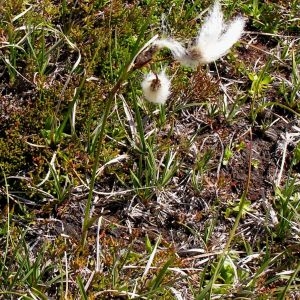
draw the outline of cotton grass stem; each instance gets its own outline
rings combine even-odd
[[[196,299],[201,300],[205,297],[208,292],[209,294],[207,299],[211,299],[212,292],[213,286],[216,281],[219,274],[222,266],[227,255],[228,255],[231,244],[233,240],[243,213],[243,208],[246,202],[248,192],[250,184],[251,174],[252,147],[250,147],[249,151],[248,170],[248,174],[246,183],[245,188],[240,200],[239,206],[239,210],[233,226],[231,230],[227,241],[223,251],[218,261],[214,274],[212,278],[205,288],[199,294]],[[249,131],[250,139],[250,146],[252,143],[252,132],[251,127]]]
[[[95,160],[93,166],[91,180],[89,186],[89,192],[87,201],[85,209],[83,224],[82,229],[82,246],[84,246],[86,241],[87,236],[87,232],[90,224],[90,213],[93,195],[93,191],[95,183],[97,170],[99,165],[100,157],[106,124],[113,103],[114,98],[128,74],[126,68],[124,73],[123,72],[109,94],[103,115],[102,119],[102,123],[100,129],[98,137],[98,141],[96,145],[95,154]]]
[[[101,125],[99,132],[97,136],[96,146],[94,154],[95,160],[93,166],[91,180],[89,186],[89,192],[84,214],[84,218],[82,228],[82,236],[81,245],[84,246],[86,241],[88,229],[90,225],[91,221],[90,214],[92,202],[94,186],[95,184],[97,172],[100,160],[100,156],[102,149],[107,120],[113,104],[116,95],[120,89],[122,85],[127,79],[133,70],[133,61],[137,56],[144,48],[139,49],[140,42],[149,23],[145,23],[137,40],[133,50],[132,55],[129,61],[121,71],[119,78],[109,93],[102,118]]]

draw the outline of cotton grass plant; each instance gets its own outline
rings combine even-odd
[[[208,64],[217,60],[226,54],[230,49],[242,36],[245,24],[245,19],[241,17],[238,17],[226,24],[223,19],[223,15],[219,1],[216,1],[206,17],[202,26],[199,30],[194,42],[189,42],[189,46],[186,48],[179,42],[171,38],[154,40],[153,44],[153,48],[159,50],[166,48],[170,50],[175,60],[184,66],[195,68],[201,65]],[[145,98],[150,102],[164,104],[169,96],[170,92],[170,83],[164,72],[166,71],[162,71],[159,75],[153,73],[149,73],[142,82],[142,87]]]

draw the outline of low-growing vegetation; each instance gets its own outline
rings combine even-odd
[[[240,27],[246,21],[243,35],[227,54],[212,63],[182,65],[174,53],[174,47],[157,47],[175,40],[188,47],[205,21],[211,1],[92,0],[80,1],[53,0],[39,1],[7,0],[0,7],[0,195],[0,299],[300,299],[300,117],[300,3],[296,0],[288,1],[226,0],[220,1],[225,20],[239,20]],[[151,87],[143,79],[159,85],[161,81],[167,89],[158,100],[144,90]]]

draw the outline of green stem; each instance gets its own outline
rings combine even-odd
[[[108,95],[106,104],[102,119],[102,122],[99,133],[97,137],[95,153],[95,160],[93,166],[92,174],[91,179],[89,186],[89,192],[85,210],[83,223],[82,228],[82,235],[81,244],[84,248],[86,241],[88,229],[91,221],[90,214],[94,188],[96,179],[96,175],[99,164],[101,151],[102,149],[105,130],[106,126],[105,127],[115,96],[120,89],[124,81],[126,81],[130,74],[134,71],[133,66],[133,62],[138,54],[144,49],[139,47],[140,43],[148,26],[148,20],[142,27],[138,38],[133,49],[132,54],[128,62],[121,71],[121,73],[116,83]]]
[[[240,220],[242,216],[244,206],[246,201],[246,197],[248,193],[250,183],[251,173],[252,146],[251,148],[250,146],[249,152],[248,171],[248,175],[246,185],[239,204],[239,211],[234,224],[230,232],[229,237],[227,241],[223,251],[218,261],[218,263],[214,272],[213,278],[211,279],[209,283],[201,292],[197,297],[197,300],[199,300],[203,299],[207,292],[209,293],[208,299],[211,299],[211,296],[213,285],[216,281],[217,277],[224,262],[224,260],[229,251],[230,246],[237,230]],[[252,144],[252,132],[250,128],[250,140]]]
[[[95,160],[93,166],[89,192],[85,210],[83,225],[82,230],[83,231],[82,238],[82,245],[84,245],[86,240],[88,227],[89,227],[90,216],[90,212],[92,201],[94,185],[95,185],[96,175],[100,159],[100,155],[102,148],[105,129],[105,125],[107,121],[113,102],[114,98],[116,94],[120,88],[122,83],[126,79],[127,72],[122,73],[117,82],[109,94],[108,99],[103,116],[102,123],[98,137],[98,140],[95,152]]]

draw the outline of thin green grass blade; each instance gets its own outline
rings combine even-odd
[[[80,276],[78,275],[76,279],[78,286],[80,294],[82,300],[88,300],[88,296],[85,290],[83,282]]]

